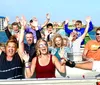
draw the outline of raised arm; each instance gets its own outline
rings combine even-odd
[[[49,23],[50,19],[50,15],[48,14],[46,14],[46,20],[42,26],[40,27],[43,28],[44,27]]]
[[[23,16],[20,21],[21,25],[20,33],[19,36],[20,36],[19,39],[19,54],[21,58],[23,56],[20,54],[24,53],[24,29],[26,25],[26,21],[24,16]]]
[[[6,34],[9,40],[12,35],[11,32],[10,32],[8,27],[9,19],[10,18],[6,17],[4,23],[4,29]]]
[[[88,16],[87,18],[86,16],[86,23],[87,23],[84,33],[83,32],[82,36],[79,36],[83,39],[84,39],[87,33],[89,28],[89,24],[91,19],[92,18]]]
[[[28,56],[26,54],[26,58],[24,55],[25,67],[25,77],[28,78],[32,77],[33,73],[34,75],[36,65],[36,61],[37,57],[34,57],[32,61],[31,66],[28,61]]]
[[[89,22],[89,27],[88,32],[92,31],[94,27],[92,23],[92,21]]]
[[[68,28],[68,24],[69,20],[67,19],[65,22],[64,29],[65,27],[65,31],[69,36],[70,34],[73,30]]]

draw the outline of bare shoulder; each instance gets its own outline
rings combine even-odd
[[[52,55],[52,61],[54,64],[56,60],[57,62],[57,57]]]
[[[37,58],[38,57],[34,57],[32,60],[32,63],[36,64]]]

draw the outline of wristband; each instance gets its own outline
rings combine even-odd
[[[25,68],[30,68],[30,66],[25,66]]]
[[[25,68],[30,68],[29,62],[25,62]]]

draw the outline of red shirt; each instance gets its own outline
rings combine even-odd
[[[50,61],[48,65],[44,66],[41,66],[38,61],[38,57],[37,59],[36,64],[36,78],[54,78],[55,76],[55,66],[52,62],[52,54],[50,57]]]

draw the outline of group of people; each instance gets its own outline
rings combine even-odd
[[[25,17],[23,16],[22,15],[21,20],[17,15],[16,20],[16,22],[14,22],[11,24],[12,30],[9,26],[9,19],[10,18],[6,17],[4,22],[5,32],[8,38],[8,40],[6,44],[4,52],[0,47],[0,79],[14,79],[31,78],[34,73],[36,73],[36,78],[55,78],[55,69],[58,69],[59,72],[64,73],[66,72],[66,65],[72,67],[82,68],[85,69],[98,70],[97,64],[99,63],[100,43],[99,45],[100,38],[99,40],[100,34],[100,29],[99,27],[96,31],[96,40],[92,40],[87,43],[84,49],[84,51],[81,59],[79,60],[76,59],[78,58],[74,58],[72,62],[68,56],[68,53],[71,53],[77,55],[75,54],[80,53],[80,48],[84,43],[84,39],[87,33],[93,30],[93,25],[91,21],[91,17],[87,17],[86,20],[86,28],[82,28],[82,22],[79,20],[75,21],[74,25],[76,28],[72,30],[71,31],[68,27],[68,20],[65,21],[63,28],[63,30],[68,36],[60,34],[59,30],[58,32],[57,29],[58,28],[53,28],[53,24],[48,22],[51,20],[49,14],[46,14],[46,20],[42,26],[38,25],[38,21],[36,17],[34,17],[29,21],[30,25],[28,25]],[[81,64],[74,62],[77,61],[81,61],[83,60],[88,61],[85,63],[81,63]],[[25,39],[24,37],[25,35]]]

